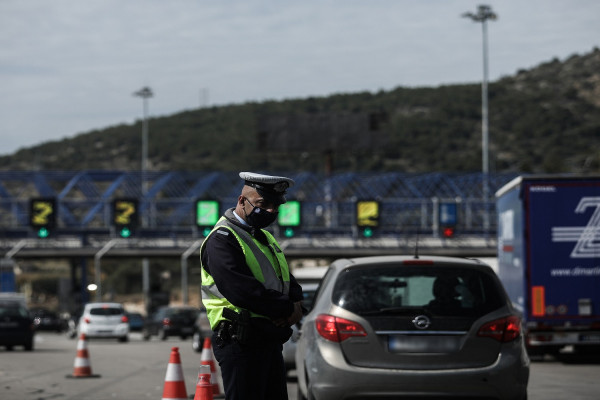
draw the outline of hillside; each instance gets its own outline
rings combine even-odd
[[[153,170],[235,170],[378,171],[424,172],[441,171],[469,172],[481,170],[481,83],[469,84],[419,88],[398,88],[388,91],[339,94],[330,96],[204,108],[150,119],[149,150],[149,168]],[[489,84],[490,170],[500,172],[600,172],[600,50],[596,48],[585,55],[574,55],[563,61],[556,59]],[[40,144],[0,158],[0,170],[62,170],[107,169],[139,170],[141,155],[140,135],[141,121],[131,125],[121,125],[80,134],[72,138]]]

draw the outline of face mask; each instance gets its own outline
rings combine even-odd
[[[246,214],[244,207],[244,212],[246,215],[246,219],[249,225],[257,229],[261,229],[266,227],[272,224],[277,218],[279,212],[270,212],[266,210],[259,207],[255,206],[246,198],[248,202],[253,208],[250,214]]]

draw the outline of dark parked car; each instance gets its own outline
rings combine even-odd
[[[14,346],[23,346],[25,350],[32,351],[34,347],[34,341],[35,329],[32,317],[24,304],[20,301],[8,299],[0,299],[0,346],[5,346],[7,350],[12,350]]]
[[[145,320],[144,318],[140,313],[136,312],[127,312],[126,315],[128,319],[129,327],[131,332],[138,332],[142,331],[144,326]]]
[[[529,360],[524,345],[521,321],[492,268],[476,260],[446,257],[381,256],[338,260],[331,265],[319,288],[311,311],[304,319],[296,351],[296,366],[299,392],[297,398],[322,400],[384,398],[474,398],[520,400],[526,399],[529,374]]]
[[[170,336],[178,336],[184,339],[194,334],[194,326],[200,310],[194,307],[188,306],[162,306],[152,316],[146,319],[143,329],[143,338],[148,341],[154,335],[158,336],[160,339],[165,340]]]
[[[36,330],[41,331],[48,331],[61,332],[66,329],[66,322],[56,312],[40,307],[30,308],[30,314],[32,315],[34,323]]]

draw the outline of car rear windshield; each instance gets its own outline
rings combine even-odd
[[[341,272],[334,287],[332,298],[333,303],[345,309],[360,314],[393,313],[412,312],[417,310],[437,315],[477,316],[485,314],[501,307],[506,304],[505,296],[494,279],[487,273],[474,269],[448,266],[440,267],[426,267],[398,265],[388,265],[382,266],[373,265],[366,267],[353,267]]]
[[[90,311],[90,315],[103,316],[112,316],[119,315],[123,314],[123,309],[114,307],[104,307],[100,308],[91,308]]]
[[[198,310],[190,309],[172,309],[171,311],[167,313],[168,316],[172,318],[192,319],[196,318],[198,314]]]
[[[28,311],[18,303],[14,302],[0,302],[0,317],[28,317]]]

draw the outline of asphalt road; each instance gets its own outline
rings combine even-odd
[[[198,371],[202,355],[193,351],[190,340],[183,341],[176,337],[162,342],[155,338],[148,342],[143,341],[140,334],[132,334],[129,343],[120,343],[115,340],[88,340],[87,344],[92,373],[100,376],[92,378],[71,378],[77,345],[77,339],[69,339],[63,334],[41,333],[37,335],[34,352],[27,352],[17,347],[12,352],[0,347],[0,400],[35,400],[58,399],[62,400],[137,399],[162,399],[164,381],[172,347],[178,347],[188,397],[193,399]],[[529,391],[529,400],[546,400],[550,399],[587,400],[598,399],[600,391],[600,361],[599,357],[583,359],[566,356],[562,361],[549,358],[532,363]],[[289,400],[296,400],[296,384],[292,378],[288,384]]]

